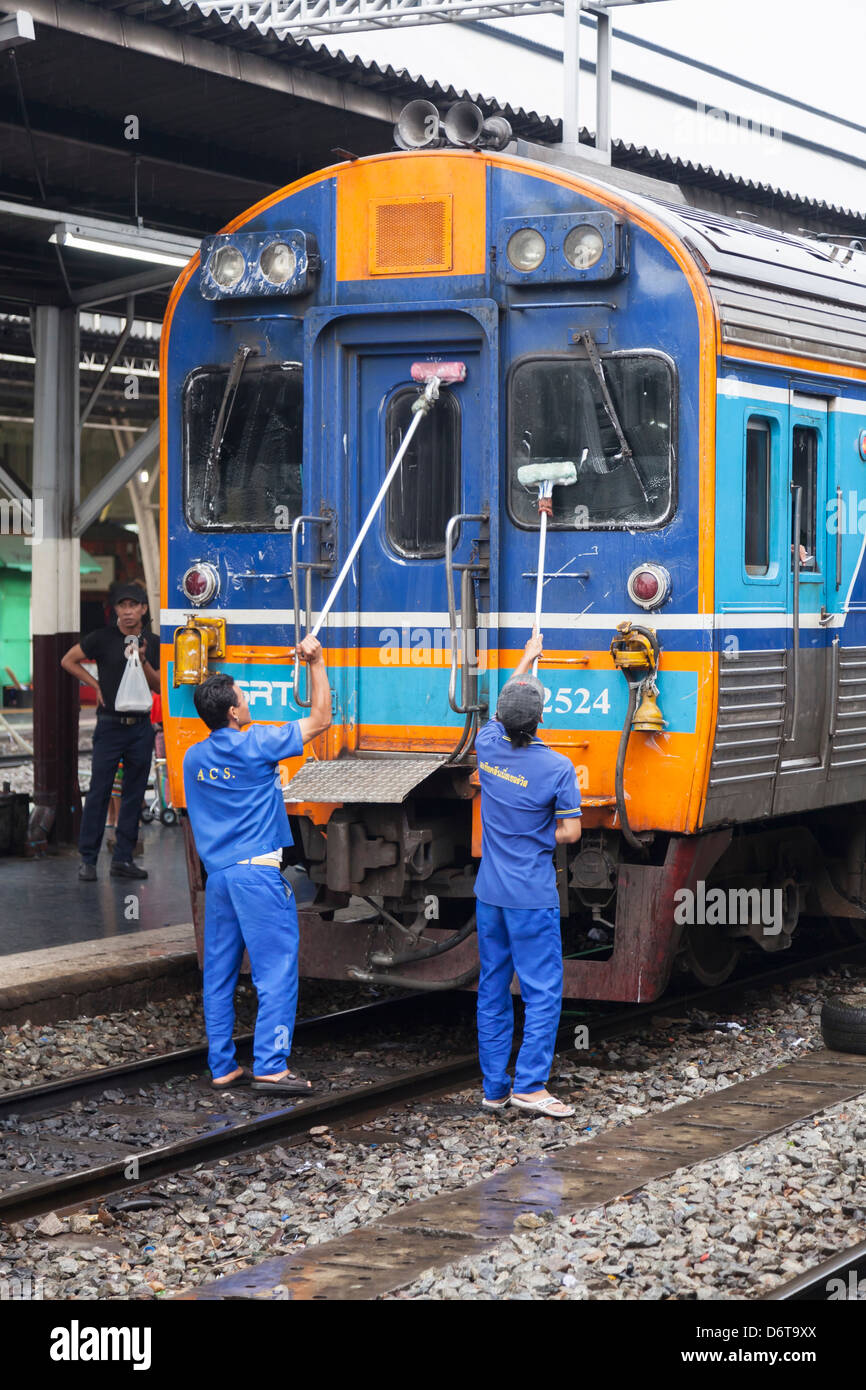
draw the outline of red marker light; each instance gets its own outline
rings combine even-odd
[[[185,597],[198,606],[208,603],[219,591],[219,575],[214,566],[206,562],[197,562],[186,571],[181,582],[181,586]]]
[[[207,589],[208,585],[208,580],[204,574],[198,570],[192,570],[187,576],[185,581],[184,588],[188,597],[193,598],[197,598],[203,596]]]
[[[634,603],[646,609],[653,609],[661,606],[670,594],[671,582],[669,573],[663,566],[653,563],[649,563],[636,568],[630,575],[627,584],[628,595]]]
[[[658,577],[648,570],[640,570],[633,579],[632,586],[635,597],[645,602],[652,602],[659,593],[660,585]]]

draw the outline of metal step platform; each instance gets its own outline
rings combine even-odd
[[[349,756],[327,761],[308,761],[284,788],[284,798],[287,804],[316,802],[337,803],[402,803],[411,791],[445,763],[449,754],[410,757],[357,757]]]

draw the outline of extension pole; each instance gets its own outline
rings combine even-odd
[[[546,536],[548,516],[552,505],[551,499],[554,482],[552,480],[542,482],[539,489],[538,506],[540,517],[539,552],[538,557],[535,609],[535,619],[533,631],[533,635],[538,635],[540,630],[546,544]],[[537,676],[538,658],[533,661],[532,672],[533,677]]]
[[[423,392],[413,406],[415,416],[397,453],[331,590],[317,621],[308,635],[316,637],[330,612],[365,537],[377,514],[416,430],[422,419],[429,411],[438,398],[440,381],[439,377],[433,376],[428,380]]]

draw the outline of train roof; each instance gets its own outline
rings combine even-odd
[[[683,243],[700,266],[708,282],[718,310],[723,344],[753,348],[764,348],[838,364],[866,365],[866,252],[841,242],[793,235],[752,222],[747,223],[685,205],[673,204],[642,194],[629,193],[629,197],[660,218]]]

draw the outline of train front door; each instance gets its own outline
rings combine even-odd
[[[829,570],[835,565],[835,548],[828,534],[828,502],[830,483],[828,413],[828,399],[791,391],[787,446],[789,513],[787,531],[788,615],[786,665],[786,723],[773,809],[777,814],[802,808],[808,783],[822,770],[827,725],[828,675],[832,614],[828,612],[830,587]]]
[[[412,408],[422,388],[411,379],[412,364],[460,361],[467,367],[465,381],[441,387],[439,399],[417,428],[377,518],[367,534],[337,607],[344,611],[345,647],[354,649],[354,679],[346,670],[346,747],[360,751],[448,752],[457,745],[466,721],[465,707],[486,701],[486,648],[492,637],[484,616],[490,611],[488,529],[483,515],[495,506],[496,392],[486,334],[470,315],[456,313],[381,316],[372,344],[369,318],[343,320],[337,328],[340,390],[330,409],[336,412],[337,471],[345,463],[345,514],[339,522],[339,556],[345,556],[413,420]],[[465,630],[465,655],[453,673],[445,540],[451,523],[454,618]]]

